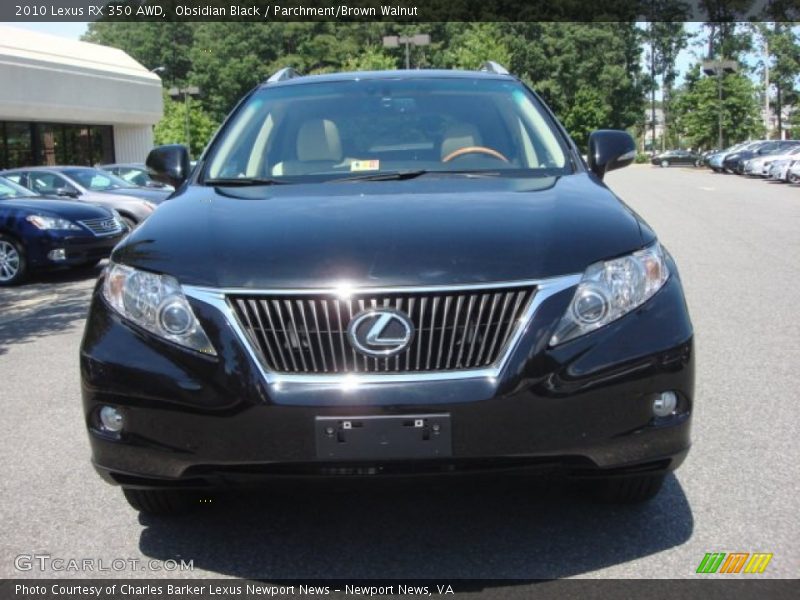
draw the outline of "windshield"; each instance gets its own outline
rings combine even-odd
[[[414,78],[410,79],[367,79],[261,88],[251,96],[213,146],[204,179],[266,179],[284,182],[327,180],[403,172],[488,172],[518,176],[549,175],[569,172],[564,144],[534,99],[517,81],[495,80]]]
[[[96,169],[90,168],[75,168],[62,170],[65,175],[72,179],[86,189],[94,191],[104,191],[123,188],[132,188],[132,184],[110,173]]]
[[[114,174],[125,181],[129,184],[139,187],[145,187],[149,180],[149,176],[146,170],[139,167],[132,166],[130,167],[116,167],[114,170]]]
[[[27,197],[32,197],[37,196],[33,192],[3,177],[0,177],[0,199]]]

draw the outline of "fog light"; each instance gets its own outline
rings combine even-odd
[[[66,252],[64,248],[59,248],[50,251],[47,256],[50,260],[57,261],[62,261],[66,260]]]
[[[661,393],[653,402],[653,412],[656,417],[666,417],[671,415],[674,413],[677,406],[677,395],[671,391],[667,391]]]
[[[110,406],[105,406],[100,409],[99,416],[102,429],[109,432],[116,433],[120,432],[123,427],[123,416],[118,410]]]

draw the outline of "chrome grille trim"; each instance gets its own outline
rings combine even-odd
[[[265,298],[249,295],[228,295],[227,300],[268,371],[279,373],[316,373],[341,374],[413,371],[410,366],[401,370],[400,361],[422,352],[425,356],[424,370],[443,371],[474,369],[492,365],[497,359],[516,328],[525,308],[535,294],[535,286],[488,290],[498,309],[488,314],[485,321],[465,319],[464,304],[474,304],[476,297],[483,293],[479,290],[450,290],[446,292],[376,294],[363,290],[341,301],[343,305],[336,316],[342,326],[323,330],[313,317],[318,302],[328,299],[324,296],[297,295],[293,297]],[[323,335],[341,340],[347,338],[346,348],[353,347],[348,330],[351,321],[363,312],[383,308],[402,311],[410,300],[432,299],[430,315],[421,312],[415,315],[405,310],[416,332],[407,348],[395,355],[384,357],[367,356],[360,352],[354,354],[346,349],[340,353],[323,342]],[[459,359],[466,344],[481,338],[487,349],[469,362]],[[277,344],[281,346],[280,351],[289,356],[293,366],[287,368],[284,361],[277,361],[273,347]],[[277,304],[278,328],[267,326],[273,313],[269,303]],[[337,368],[327,367],[336,360]]]
[[[77,222],[91,231],[96,236],[101,236],[117,234],[123,231],[122,223],[114,217],[110,217],[106,218],[100,218],[83,220]]]
[[[548,279],[479,284],[377,288],[379,287],[347,288],[341,285],[320,288],[282,289],[212,288],[186,285],[182,287],[187,296],[212,306],[222,313],[269,385],[292,384],[316,384],[350,386],[371,383],[390,383],[498,377],[516,348],[528,324],[540,305],[550,297],[579,283],[582,274],[572,274]],[[252,342],[244,326],[236,316],[228,296],[247,296],[263,306],[269,298],[275,307],[279,306],[276,297],[294,296],[327,295],[333,297],[323,300],[327,317],[334,322],[341,329],[347,325],[341,319],[343,312],[352,310],[351,302],[346,302],[347,307],[341,307],[343,295],[371,297],[382,294],[419,294],[416,311],[424,316],[428,297],[423,294],[435,292],[459,292],[480,291],[480,300],[475,300],[479,313],[493,303],[490,296],[494,296],[494,310],[498,304],[496,295],[489,294],[487,290],[499,290],[507,288],[535,288],[535,293],[520,318],[520,323],[509,335],[507,342],[496,360],[490,364],[482,364],[479,360],[484,351],[478,348],[478,334],[474,331],[466,353],[478,352],[473,361],[480,367],[457,370],[424,370],[392,372],[340,372],[336,373],[310,372],[275,372],[268,369],[256,344]],[[360,356],[340,338],[339,343],[342,354],[331,353],[337,356],[351,356],[350,361],[358,361]],[[422,344],[418,344],[416,356],[406,353],[406,363],[423,364]],[[279,343],[274,349],[283,366],[288,370],[288,363],[295,358],[289,353],[289,362],[284,355],[282,347]],[[272,323],[273,341],[278,339],[277,331]],[[415,309],[408,301],[408,312],[412,316]],[[332,335],[329,344],[337,345]],[[428,345],[434,341],[431,334]]]

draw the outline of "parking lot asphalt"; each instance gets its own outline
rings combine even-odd
[[[523,479],[491,478],[450,482],[431,481],[321,485],[275,485],[262,492],[226,497],[181,518],[140,517],[125,503],[119,490],[102,482],[93,472],[80,409],[78,347],[96,269],[39,275],[20,288],[0,290],[0,452],[3,462],[0,490],[0,577],[168,577],[179,573],[144,569],[80,573],[15,569],[15,557],[21,554],[45,554],[66,559],[181,559],[194,562],[192,577],[309,578],[518,578],[584,577],[691,578],[706,552],[767,552],[775,554],[764,574],[750,577],[796,577],[800,569],[800,429],[798,415],[800,395],[800,188],[693,169],[636,166],[608,175],[609,185],[651,224],[678,261],[696,331],[697,386],[692,452],[655,500],[643,506],[594,506],[576,495]]]

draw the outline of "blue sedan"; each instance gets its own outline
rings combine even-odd
[[[0,286],[8,286],[20,283],[31,270],[67,266],[93,265],[106,257],[128,231],[118,214],[106,208],[84,203],[42,197],[0,176]]]

